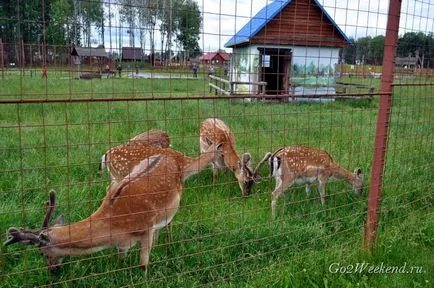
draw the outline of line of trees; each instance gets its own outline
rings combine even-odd
[[[178,46],[182,49],[181,58],[186,58],[193,57],[201,53],[199,45],[200,32],[202,23],[202,16],[198,4],[193,0],[119,0],[121,7],[120,11],[121,21],[127,25],[130,38],[130,46],[134,46],[135,41],[135,31],[139,30],[139,41],[142,48],[147,46],[147,39],[149,43],[151,55],[155,55],[155,31],[159,31],[160,35],[160,42],[161,51],[157,54],[161,55],[161,60],[168,59],[172,56],[172,47],[175,41]],[[149,37],[145,37],[148,32]]]
[[[103,0],[82,1],[76,0],[47,0],[43,1],[0,1],[0,37],[4,43],[18,43],[22,40],[25,44],[36,43],[46,43],[50,45],[65,45],[70,44],[90,46],[93,41],[98,41],[94,37],[92,30],[94,27],[100,36],[104,34],[104,21],[105,15],[103,5]]]
[[[115,23],[119,26],[127,27],[130,40],[130,46],[135,46],[135,36],[138,32],[140,47],[150,46],[151,54],[155,54],[155,33],[161,33],[161,55],[171,55],[171,49],[175,42],[184,52],[185,57],[191,57],[200,53],[199,40],[202,21],[201,13],[197,3],[193,0],[118,0],[114,1],[94,0],[55,0],[33,1],[17,1],[8,0],[0,2],[0,37],[3,43],[18,43],[22,41],[26,44],[36,44],[88,46],[105,43],[104,33],[107,28],[116,30]],[[119,15],[119,21],[113,21]]]
[[[383,53],[385,42],[385,37],[382,35],[372,37],[369,36],[356,39],[350,38],[352,44],[342,49],[341,55],[345,62],[345,63],[352,64],[362,63],[372,65],[382,65],[383,57]],[[416,54],[424,60],[423,67],[434,68],[434,34],[432,33],[425,34],[421,32],[408,32],[398,38],[397,54],[399,57],[416,56]]]

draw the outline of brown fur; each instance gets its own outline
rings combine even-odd
[[[359,169],[352,173],[342,167],[326,152],[319,149],[300,146],[291,146],[279,149],[268,157],[269,163],[272,169],[271,174],[276,178],[276,187],[272,194],[272,211],[273,219],[275,215],[276,202],[278,198],[289,186],[298,181],[302,184],[306,184],[306,192],[310,193],[312,183],[317,183],[319,192],[321,197],[321,203],[325,205],[326,195],[325,187],[330,177],[342,179],[350,183],[356,192],[361,193],[363,186],[363,176],[361,170]]]
[[[253,182],[253,175],[250,160],[250,154],[246,153],[243,156],[241,160],[236,151],[235,137],[230,128],[221,120],[217,118],[208,118],[203,121],[200,126],[200,145],[201,151],[205,151],[213,143],[222,143],[222,147],[223,155],[212,162],[213,170],[214,174],[216,174],[216,170],[227,168],[233,172],[239,183],[242,194],[246,196],[250,193],[250,188]]]
[[[128,142],[129,145],[136,145],[151,146],[161,148],[166,148],[170,147],[171,140],[170,137],[167,132],[159,130],[151,130],[137,135],[130,139]]]

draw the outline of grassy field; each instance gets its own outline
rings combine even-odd
[[[207,169],[186,181],[181,207],[173,222],[174,243],[166,247],[164,230],[160,235],[160,241],[151,254],[151,265],[146,273],[139,268],[139,252],[134,248],[123,261],[114,248],[86,256],[66,258],[58,274],[50,274],[45,267],[45,261],[34,248],[17,245],[0,248],[0,287],[28,287],[48,285],[55,287],[134,287],[192,287],[201,286],[242,287],[432,287],[434,279],[433,154],[433,126],[434,93],[432,86],[395,88],[392,118],[377,246],[374,255],[366,254],[363,249],[364,227],[367,195],[355,196],[344,182],[334,181],[327,186],[328,204],[322,208],[316,188],[307,200],[303,187],[293,187],[278,201],[278,219],[271,221],[270,194],[274,187],[274,179],[269,179],[253,187],[252,196],[242,197],[234,177],[228,172],[219,173],[213,185],[211,170]],[[199,154],[198,135],[199,122],[208,117],[219,117],[231,126],[236,136],[238,153],[250,151],[256,164],[265,153],[286,145],[298,144],[322,148],[327,151],[343,166],[351,170],[360,166],[365,173],[367,191],[369,187],[378,102],[340,101],[325,104],[313,103],[292,103],[282,104],[220,99],[158,101],[158,96],[207,96],[208,92],[207,79],[189,80],[105,79],[89,81],[68,80],[68,75],[60,74],[45,81],[39,78],[9,74],[0,83],[0,98],[54,98],[155,96],[155,101],[30,104],[0,104],[0,232],[11,226],[32,227],[39,226],[43,213],[43,204],[52,188],[58,191],[58,213],[65,213],[67,223],[88,217],[99,205],[109,182],[108,174],[97,172],[99,157],[110,147],[124,142],[133,135],[151,129],[166,129],[172,138],[174,148],[192,156]],[[374,265],[421,267],[420,273],[368,273],[332,273],[337,268],[364,262]],[[268,171],[265,166],[260,173],[267,176]],[[370,79],[372,85],[378,85],[378,80]]]

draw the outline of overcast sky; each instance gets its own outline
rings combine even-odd
[[[258,12],[273,0],[196,0],[202,12],[203,22],[200,43],[201,49],[205,52],[215,51],[220,48],[224,48],[224,44]],[[326,10],[348,37],[357,38],[367,36],[385,35],[388,7],[388,1],[384,0],[319,0]],[[434,32],[434,0],[403,0],[401,9],[400,34],[411,31]],[[118,35],[120,35],[122,46],[129,46],[129,36],[127,26],[120,29],[107,29],[105,35],[105,48],[117,49],[119,45]],[[118,21],[117,7],[113,5],[111,10],[114,15],[111,20],[111,26],[119,26]],[[160,35],[156,32],[156,49],[160,48]],[[139,47],[138,33],[136,31],[136,46]],[[145,49],[149,49],[148,42]],[[229,53],[232,49],[226,49]]]

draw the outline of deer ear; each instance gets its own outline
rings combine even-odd
[[[250,163],[251,157],[250,153],[244,153],[242,157],[242,165],[250,166]]]
[[[362,169],[360,168],[356,168],[354,172],[357,176],[363,175],[362,174]]]
[[[208,137],[205,137],[205,141],[207,144],[207,145],[211,146],[213,143]]]
[[[218,145],[217,143],[216,150],[221,151],[222,151],[222,149],[223,143],[219,143]]]
[[[54,225],[63,225],[64,223],[64,214],[60,214],[62,215],[59,215],[56,219],[54,223]]]

